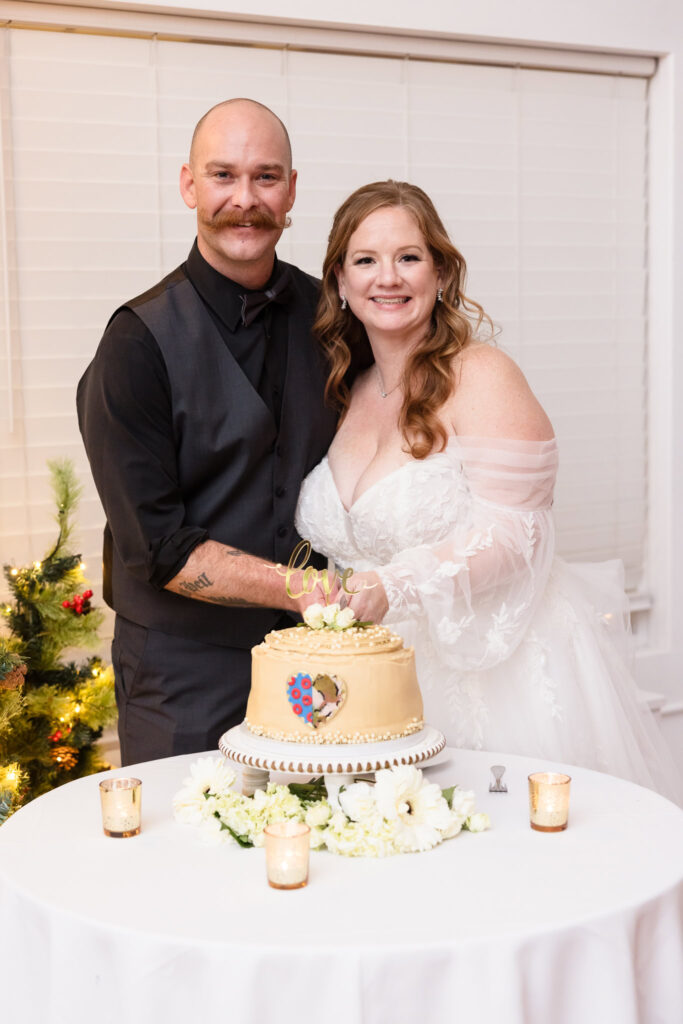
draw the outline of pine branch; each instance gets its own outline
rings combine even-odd
[[[59,535],[54,548],[42,561],[51,563],[60,555],[72,532],[71,514],[75,511],[82,492],[82,487],[78,482],[73,463],[69,458],[62,460],[48,460],[48,466],[52,477],[51,481],[57,507],[56,520],[59,527]],[[81,556],[71,556],[79,561]]]

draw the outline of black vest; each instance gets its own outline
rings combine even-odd
[[[326,453],[335,431],[336,414],[322,402],[326,373],[324,361],[309,332],[318,295],[311,277],[291,266],[293,282],[288,312],[288,355],[280,427],[227,348],[206,307],[181,268],[144,295],[127,303],[155,338],[164,359],[170,383],[177,462],[185,510],[185,524],[207,529],[210,538],[272,561],[286,563],[300,538],[292,525],[301,481]],[[126,572],[113,544],[111,548],[111,604],[119,614],[141,625],[208,643],[247,648],[261,641],[283,613],[272,609],[227,608],[157,589]]]

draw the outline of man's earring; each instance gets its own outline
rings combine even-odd
[[[345,296],[342,296],[341,301],[341,310],[343,311],[347,309],[347,304],[348,306],[347,300]]]

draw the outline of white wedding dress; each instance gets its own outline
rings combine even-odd
[[[635,781],[682,802],[683,792],[674,764],[651,713],[640,703],[630,670],[627,604],[621,581],[621,563],[569,564],[554,556],[554,531],[551,505],[558,460],[557,443],[452,437],[444,450],[419,461],[409,461],[372,485],[347,509],[343,507],[326,457],[304,480],[295,520],[299,533],[340,568],[378,571],[390,604],[384,621],[414,647],[427,722],[443,731],[449,745],[534,756],[542,769],[544,761],[557,761],[597,769]]]

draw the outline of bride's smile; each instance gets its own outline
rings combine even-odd
[[[412,213],[405,207],[396,206],[377,209],[365,218],[351,236],[342,266],[337,271],[340,296],[345,297],[352,312],[365,326],[370,342],[373,346],[387,333],[413,344],[420,341],[426,335],[437,297],[441,277],[424,237]]]

